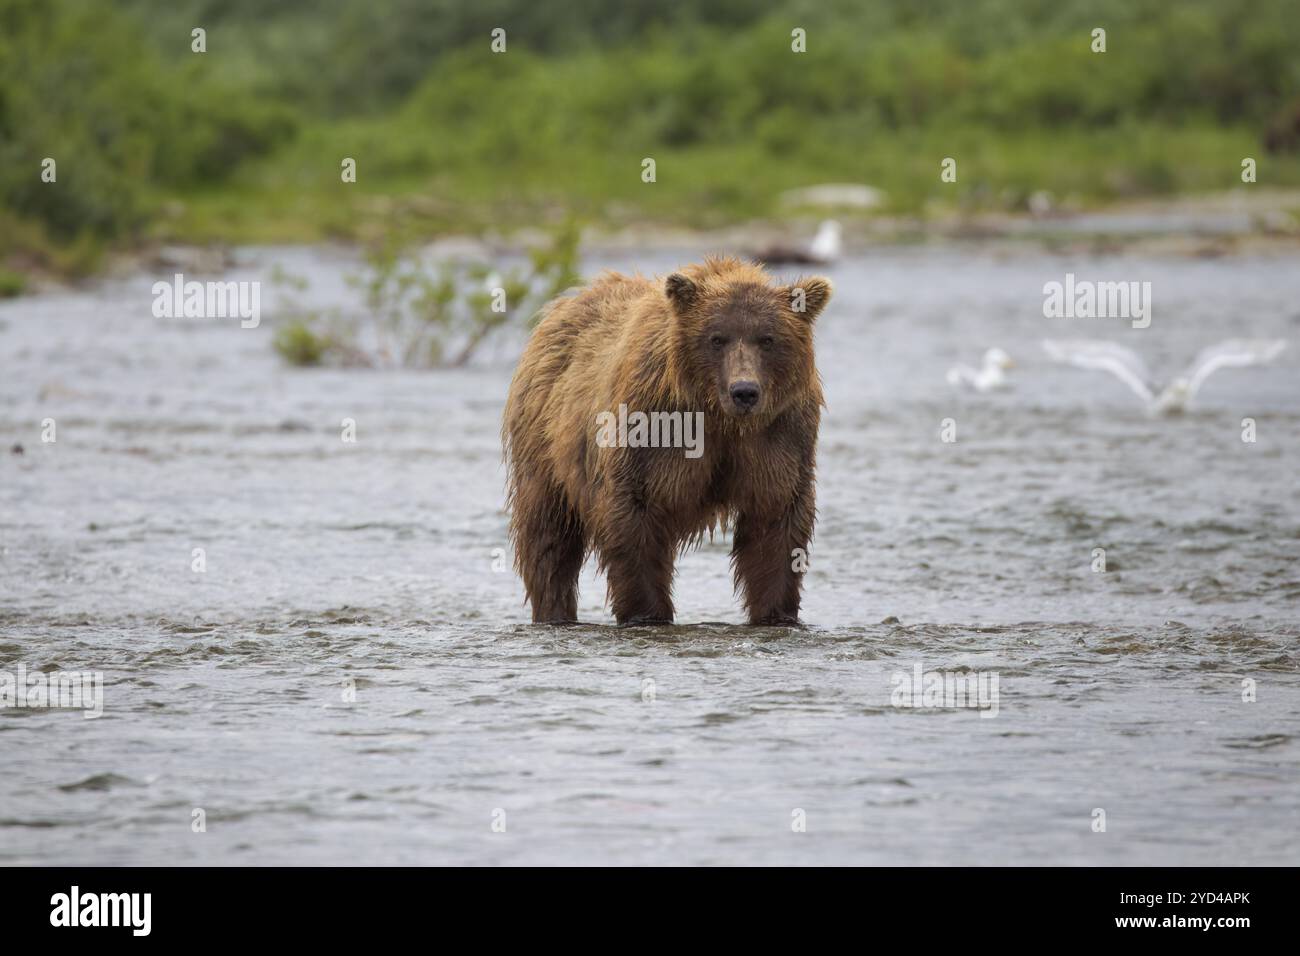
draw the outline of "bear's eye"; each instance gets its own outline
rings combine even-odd
[[[768,349],[772,347],[774,343],[773,337],[769,335],[765,335],[758,339],[758,345],[764,349]]]
[[[726,344],[726,340],[723,336],[715,334],[710,337],[710,344],[714,349],[718,349]]]

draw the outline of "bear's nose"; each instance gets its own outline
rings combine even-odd
[[[760,388],[756,382],[748,381],[741,381],[732,384],[729,389],[730,397],[737,408],[743,411],[749,411],[757,404],[760,396]]]

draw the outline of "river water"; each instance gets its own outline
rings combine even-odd
[[[155,319],[150,286],[171,270],[0,304],[0,672],[102,671],[103,716],[39,707],[0,709],[0,861],[8,864],[287,863],[1296,864],[1300,824],[1300,493],[1300,344],[1268,368],[1217,372],[1187,416],[1153,419],[1116,378],[1048,364],[1037,344],[1041,336],[1109,337],[1142,351],[1158,374],[1172,374],[1202,346],[1230,336],[1300,337],[1300,270],[1292,257],[1112,258],[947,248],[878,250],[830,269],[838,293],[817,327],[828,404],[819,450],[819,516],[800,631],[747,629],[731,596],[725,537],[680,559],[676,627],[616,629],[591,565],[584,571],[579,627],[534,628],[508,560],[498,425],[519,338],[503,340],[467,369],[440,372],[288,369],[271,350],[273,307],[254,330],[233,319]],[[1152,282],[1153,322],[1044,318],[1042,285],[1065,277]],[[357,265],[344,250],[245,250],[231,279],[266,278],[276,263],[310,280],[303,301],[332,303],[354,294],[342,278]],[[997,702],[979,707],[897,707],[916,670],[996,681]],[[1018,360],[1008,393],[958,395],[943,374],[997,344]],[[694,253],[590,257],[583,267],[663,272]],[[341,440],[342,419],[356,421],[356,442]],[[1256,442],[1242,442],[1243,417],[1255,420]],[[957,441],[941,441],[942,420],[953,419]]]

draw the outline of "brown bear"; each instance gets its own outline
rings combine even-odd
[[[717,529],[735,528],[731,561],[750,624],[799,624],[802,559],[813,531],[815,450],[823,397],[813,351],[813,321],[829,301],[831,285],[820,277],[781,287],[759,266],[731,258],[711,258],[657,281],[607,272],[574,297],[562,297],[547,305],[516,369],[507,400],[502,437],[509,474],[510,535],[535,622],[576,621],[578,578],[587,553],[594,552],[607,578],[612,611],[620,624],[672,622],[674,560],[679,551]]]

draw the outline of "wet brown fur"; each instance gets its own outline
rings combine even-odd
[[[734,527],[732,562],[737,586],[752,624],[797,624],[802,576],[793,570],[795,548],[806,550],[813,530],[815,448],[823,397],[814,361],[812,324],[830,296],[830,283],[818,277],[779,287],[761,267],[730,258],[695,264],[659,281],[607,272],[576,295],[550,302],[522,357],[510,388],[503,424],[513,553],[537,622],[575,621],[579,571],[588,553],[594,552],[607,577],[610,603],[618,623],[671,622],[674,563],[677,553],[719,527]],[[621,402],[631,411],[704,412],[703,456],[691,460],[680,448],[602,448],[596,443],[597,414],[616,411]],[[758,383],[761,398],[750,414],[739,415],[727,389],[739,379]],[[806,302],[803,313],[792,308],[792,290],[802,288]]]

